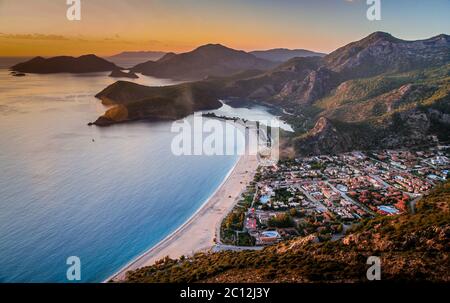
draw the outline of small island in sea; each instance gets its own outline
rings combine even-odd
[[[91,54],[89,55],[84,55],[79,57],[63,56],[52,57],[50,58],[36,57],[28,61],[16,64],[10,68],[12,71],[24,73],[46,74],[59,73],[87,73],[109,71],[113,71],[119,69],[115,64],[110,62],[95,55]]]

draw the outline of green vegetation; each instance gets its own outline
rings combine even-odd
[[[289,198],[293,197],[293,194],[290,192],[285,188],[281,188],[279,189],[275,189],[274,193],[275,193],[273,200],[276,201],[287,202]]]
[[[218,253],[199,253],[189,258],[174,260],[167,258],[152,266],[129,272],[127,276],[129,282],[194,282],[198,281],[217,282],[263,282],[366,281],[367,257],[373,255],[381,255],[383,267],[383,280],[396,280],[413,281],[422,280],[448,282],[450,278],[448,270],[450,265],[448,237],[450,233],[450,181],[431,192],[417,204],[417,214],[407,214],[389,217],[379,217],[365,221],[347,232],[347,236],[341,240],[316,243],[301,238],[283,242],[260,251],[246,251],[238,252],[226,251]],[[329,236],[320,236],[325,240]]]
[[[435,68],[417,70],[403,73],[385,74],[370,78],[350,80],[342,84],[328,96],[316,102],[315,105],[322,110],[320,114],[336,120],[348,122],[367,121],[373,118],[389,115],[393,112],[404,111],[422,105],[430,106],[436,102],[448,98],[450,93],[450,63],[441,67]]]
[[[255,246],[255,239],[252,237],[246,232],[242,233],[238,233],[238,237],[237,244],[239,246]]]
[[[228,244],[247,243],[249,244],[243,244],[244,247],[250,244],[250,241],[244,236],[242,234],[238,236],[236,234],[243,231],[244,227],[245,214],[248,210],[252,204],[253,198],[254,200],[255,190],[254,186],[249,186],[243,196],[238,202],[231,212],[226,216],[222,222],[221,227],[221,243]]]
[[[314,162],[312,163],[311,164],[311,169],[316,170],[322,170],[326,168],[326,165],[323,163],[318,162]]]
[[[442,66],[399,73],[386,73],[368,78],[361,78],[345,81],[320,100],[315,101],[309,105],[301,105],[302,112],[289,108],[289,112],[295,115],[285,115],[289,122],[294,125],[295,133],[286,136],[286,147],[293,146],[296,152],[300,154],[336,153],[358,149],[367,150],[376,147],[410,146],[430,142],[429,134],[437,135],[441,141],[447,141],[450,135],[450,129],[444,115],[450,113],[450,63]],[[323,133],[316,133],[311,131],[320,117],[326,117],[331,123],[333,130]]]
[[[269,219],[268,224],[269,227],[285,228],[292,227],[294,226],[294,222],[291,217],[288,213],[280,213],[282,214],[278,214],[273,217]]]

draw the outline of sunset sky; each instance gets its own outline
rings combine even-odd
[[[66,17],[67,4],[65,0],[0,0],[0,56],[26,56],[77,55],[89,53],[95,53],[99,55],[110,55],[123,51],[140,50],[187,51],[206,43],[220,43],[236,49],[250,50],[280,47],[293,48],[303,48],[318,51],[329,52],[349,42],[360,39],[376,30],[386,31],[400,38],[412,40],[426,38],[442,33],[450,34],[450,0],[382,0],[382,21],[367,21],[366,14],[367,7],[366,0],[190,0],[81,0],[81,21],[68,21]]]

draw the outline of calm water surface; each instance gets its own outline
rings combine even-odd
[[[178,227],[197,210],[219,185],[237,160],[237,156],[173,156],[170,147],[174,134],[170,132],[171,123],[136,123],[117,125],[108,128],[88,127],[87,123],[96,119],[106,109],[92,96],[116,80],[107,77],[106,73],[79,75],[62,74],[52,75],[28,75],[24,77],[11,77],[6,69],[0,70],[0,282],[66,282],[66,258],[77,255],[82,261],[82,282],[101,282],[135,257],[154,245]],[[174,84],[169,80],[142,77],[134,82],[149,85],[163,85]]]

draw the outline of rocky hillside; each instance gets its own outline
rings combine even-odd
[[[379,256],[381,260],[381,279],[385,281],[417,281],[450,282],[450,254],[450,182],[437,188],[426,197],[418,202],[416,214],[406,214],[389,217],[380,217],[364,221],[359,225],[348,231],[345,237],[336,241],[318,242],[318,238],[314,235],[283,242],[260,251],[205,253],[199,253],[190,258],[182,258],[178,260],[164,259],[152,266],[128,273],[128,282],[224,282],[228,283],[243,282],[366,282],[367,260],[368,256]]]
[[[108,110],[92,124],[100,126],[107,126],[112,124],[145,119],[154,121],[161,120],[176,120],[188,116],[196,111],[220,108],[221,105],[211,84],[206,84],[202,82],[187,83],[174,86],[158,87],[149,87],[125,81],[119,81],[106,88],[95,96],[106,105],[115,105]],[[208,89],[204,86],[208,85]]]
[[[313,106],[316,112],[308,117],[313,121],[325,117],[334,125],[335,133],[328,135],[322,133],[320,137],[316,130],[318,125],[305,134],[295,137],[292,141],[301,154],[312,154],[318,152],[336,153],[356,149],[368,149],[381,146],[386,148],[403,147],[426,144],[436,140],[449,141],[450,135],[450,63],[441,67],[417,70],[409,72],[383,75],[369,78],[345,81],[341,84],[326,97],[316,101]],[[328,144],[331,140],[335,144]]]
[[[210,44],[199,47],[190,52],[179,54],[169,53],[157,61],[150,61],[137,65],[130,70],[142,73],[146,75],[162,78],[168,78],[182,80],[199,80],[209,76],[227,76],[244,70],[253,69],[260,69],[264,70],[274,67],[276,63],[255,56],[245,52],[232,49],[219,44]]]
[[[346,78],[351,78],[366,77],[388,72],[398,72],[421,68],[427,68],[431,66],[438,66],[450,62],[450,36],[446,35],[440,35],[429,39],[413,41],[407,41],[396,38],[387,33],[381,32],[376,32],[359,41],[351,43],[331,53],[324,58],[326,68],[332,71],[340,73]]]
[[[19,72],[28,73],[46,74],[55,73],[78,73],[101,72],[121,69],[113,63],[94,55],[85,55],[79,57],[59,56],[50,58],[36,57],[28,61],[14,65],[11,70]]]
[[[167,54],[157,62],[148,62],[136,68],[144,72],[161,71],[171,73],[176,71],[187,77],[197,73],[196,77],[215,74],[219,75],[185,85],[175,86],[165,89],[144,89],[145,93],[141,94],[141,89],[129,84],[123,93],[116,89],[113,96],[104,96],[101,100],[114,99],[111,103],[120,104],[121,95],[139,94],[140,98],[135,117],[144,118],[149,115],[139,113],[139,108],[145,109],[146,101],[161,96],[169,98],[188,99],[191,104],[195,99],[179,98],[179,93],[194,89],[194,96],[208,96],[208,106],[219,98],[262,103],[284,113],[283,118],[293,126],[296,132],[285,137],[283,141],[286,148],[299,154],[332,153],[377,147],[396,147],[430,143],[435,140],[448,141],[450,137],[450,38],[446,35],[440,35],[426,40],[406,41],[394,37],[386,33],[376,32],[361,40],[349,44],[324,57],[317,56],[291,59],[269,70],[253,69],[237,73],[238,69],[259,68],[261,61],[250,54],[229,49],[219,45],[207,45],[185,54]],[[192,110],[182,110],[186,115]]]
[[[388,73],[396,73],[444,65],[450,62],[450,36],[440,35],[426,40],[406,41],[395,38],[389,34],[381,32],[376,32],[361,40],[348,44],[324,57],[321,65],[303,78],[297,78],[285,84],[284,90],[288,92],[277,96],[286,102],[290,102],[299,104],[312,103],[328,94],[342,82],[352,79],[365,78]]]
[[[212,78],[203,81],[183,83],[177,85],[158,87],[150,87],[126,81],[118,81],[104,89],[95,96],[100,99],[104,105],[115,105],[107,111],[92,124],[100,126],[107,126],[112,124],[138,120],[175,120],[188,116],[196,111],[203,110],[218,109],[221,105],[220,98],[226,96],[228,84],[240,78],[251,77],[261,72],[259,71],[247,71],[230,77],[220,78]]]

